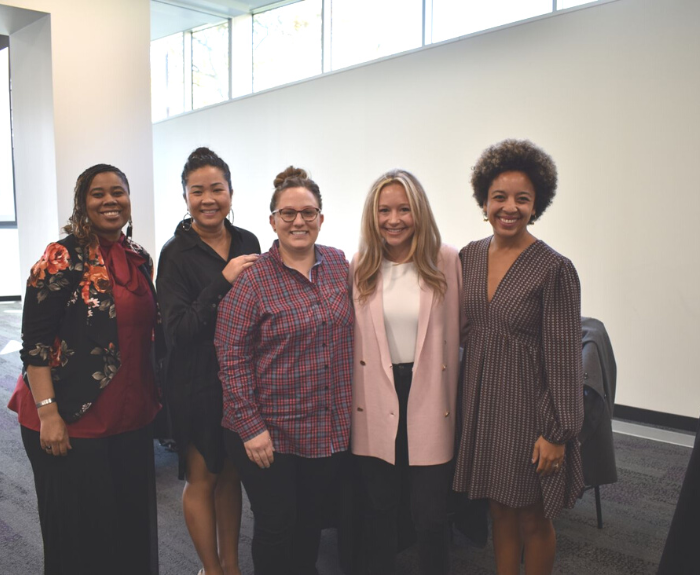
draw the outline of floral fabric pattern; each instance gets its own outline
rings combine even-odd
[[[96,380],[100,382],[100,388],[103,388],[108,385],[116,373],[120,365],[120,354],[116,346],[111,342],[107,348],[96,347],[91,351],[91,355],[97,355],[102,357],[104,361],[104,367],[103,371],[97,371],[92,374],[92,377]]]
[[[68,422],[76,421],[90,406],[119,370],[121,363],[119,349],[115,306],[111,283],[99,245],[81,246],[73,235],[69,236],[48,246],[40,259],[32,268],[27,284],[22,330],[23,347],[20,354],[26,370],[27,365],[50,367],[60,415]],[[130,240],[126,240],[126,247],[141,256],[147,263],[140,267],[150,282],[152,276],[152,261],[143,248]]]

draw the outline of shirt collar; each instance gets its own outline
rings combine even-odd
[[[279,249],[279,240],[275,239],[269,251],[270,255],[283,267],[287,268],[282,259]],[[315,268],[323,263],[323,256],[321,252],[318,248],[318,246],[314,245],[315,255],[315,262],[311,269]]]
[[[182,239],[183,245],[183,251],[194,248],[198,246],[203,247],[203,243],[204,243],[199,235],[191,226],[192,222],[192,218],[184,218],[177,226],[174,235]],[[228,219],[224,219],[224,225],[231,235],[232,241],[232,245],[241,241],[239,231]],[[186,227],[182,227],[184,223]]]

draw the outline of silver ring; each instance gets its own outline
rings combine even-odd
[[[52,450],[52,446],[50,445],[48,445],[44,448],[48,451],[51,451]]]

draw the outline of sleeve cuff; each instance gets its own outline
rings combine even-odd
[[[567,444],[570,440],[571,439],[555,439],[551,436],[547,434],[543,434],[542,437],[547,441],[552,444],[557,445],[563,445]]]
[[[256,415],[251,418],[244,421],[239,420],[234,422],[235,431],[238,433],[244,443],[266,431],[267,427],[262,419],[259,415]]]

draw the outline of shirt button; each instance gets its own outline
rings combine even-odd
[[[442,371],[445,371],[446,369],[446,367],[443,363],[442,367]]]
[[[446,411],[444,416],[447,417],[449,417],[450,413],[449,411]]]
[[[324,369],[328,369],[329,367],[327,363],[325,366],[324,364]]]
[[[360,365],[365,366],[366,364],[367,363],[363,360],[360,360]]]

